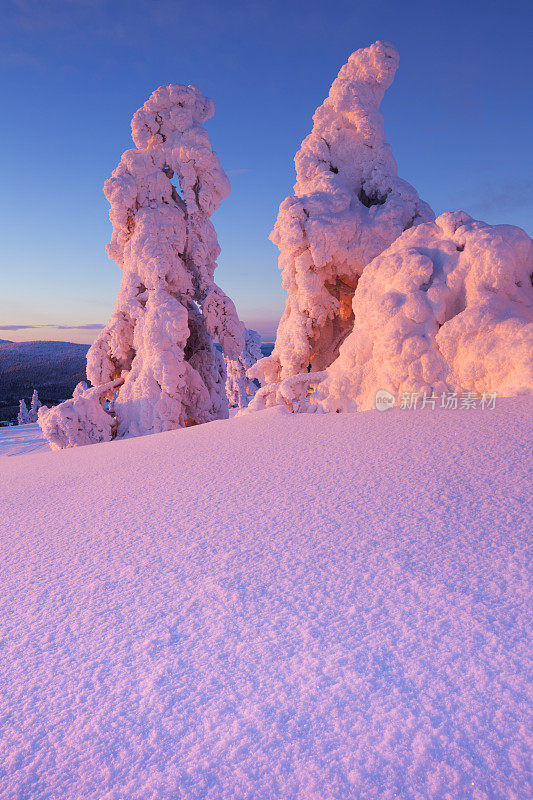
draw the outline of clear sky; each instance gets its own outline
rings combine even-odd
[[[108,205],[101,188],[125,149],[131,147],[130,118],[159,84],[193,83],[215,100],[215,117],[207,123],[210,138],[232,183],[232,193],[213,218],[222,248],[216,280],[235,301],[241,318],[271,341],[284,303],[277,263],[277,249],[267,240],[281,201],[293,189],[295,152],[311,127],[311,115],[327,94],[332,81],[351,52],[378,39],[391,40],[400,51],[400,68],[382,106],[388,134],[401,174],[438,213],[460,208],[485,221],[515,223],[533,234],[532,81],[533,4],[529,1],[383,0],[264,0],[260,2],[151,0],[0,0],[0,81],[3,111],[0,122],[1,194],[0,293],[0,338],[90,341],[111,313],[122,273],[104,254],[110,231]]]

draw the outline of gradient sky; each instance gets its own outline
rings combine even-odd
[[[293,190],[295,152],[311,128],[311,115],[327,94],[331,83],[351,52],[378,39],[391,40],[400,51],[400,69],[383,103],[387,136],[403,176],[438,213],[459,208],[491,223],[506,222],[520,225],[532,235],[533,186],[531,76],[532,2],[365,0],[229,2],[165,0],[0,0],[0,78],[3,112],[0,124],[0,154],[3,191],[0,195],[1,245],[0,338],[17,340],[42,338],[89,342],[111,313],[122,272],[104,254],[110,231],[108,205],[101,188],[125,149],[131,147],[130,118],[159,84],[192,82],[215,101],[215,117],[207,123],[211,141],[232,183],[232,193],[213,218],[222,250],[215,279],[235,301],[241,318],[271,340],[284,304],[277,264],[277,249],[267,240],[282,199]]]

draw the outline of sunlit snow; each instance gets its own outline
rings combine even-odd
[[[354,414],[292,414],[276,409],[171,432],[61,451],[0,458],[3,558],[0,580],[0,734],[2,759],[0,798],[134,800],[190,798],[330,799],[454,798],[482,800],[530,797],[527,717],[528,521],[527,425],[531,409],[527,398],[498,399],[495,409],[373,411]],[[3,452],[12,447],[16,429],[0,430]],[[20,426],[24,436],[35,426]]]

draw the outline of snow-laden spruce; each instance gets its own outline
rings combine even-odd
[[[227,378],[226,383],[226,393],[230,406],[241,409],[246,407],[257,390],[257,385],[247,376],[247,372],[261,357],[261,337],[254,329],[246,329],[244,348],[238,359],[226,359]]]
[[[312,396],[328,411],[375,409],[376,391],[385,389],[398,399],[403,392],[439,397],[442,392],[483,392],[509,396],[533,389],[533,289],[530,276],[533,272],[533,242],[522,229],[508,225],[491,226],[460,211],[443,214],[434,221],[408,230],[366,268],[359,282],[353,302],[355,320],[353,330],[341,347],[339,356],[327,371],[327,376]]]
[[[368,263],[394,241],[405,229],[434,218],[433,212],[412,187],[397,176],[397,167],[390,147],[385,139],[383,117],[379,110],[385,91],[392,83],[399,61],[397,50],[390,43],[376,42],[373,46],[353,52],[333,83],[328,97],[314,114],[312,130],[295,156],[297,179],[293,194],[282,202],[271,238],[280,250],[279,263],[287,296],[285,311],[278,328],[275,347],[271,355],[261,360],[249,373],[266,385],[306,371],[310,361],[313,372],[323,370],[336,359],[340,344],[353,326],[352,298],[359,277]]]
[[[80,415],[80,441],[72,438],[72,415],[84,394],[51,410],[41,410],[39,417],[45,431],[68,429],[64,435],[56,433],[50,444],[60,447],[82,443],[98,429],[103,440],[111,438],[111,424],[103,425],[99,411],[93,420],[90,409],[117,393],[113,403],[117,437],[157,432],[228,417],[224,358],[236,359],[244,347],[244,327],[238,319],[234,304],[214,282],[214,272],[220,248],[210,217],[231,189],[202,123],[214,114],[214,104],[194,86],[169,85],[158,88],[132,118],[132,135],[136,148],[127,150],[103,189],[109,201],[113,234],[106,252],[124,272],[112,318],[88,351],[87,376],[94,387],[112,386],[107,392],[91,393]],[[220,342],[224,356],[214,347],[214,338]],[[89,435],[83,430],[90,425]]]
[[[29,424],[30,422],[29,412],[26,403],[24,399],[19,400],[19,411],[17,415],[17,425]]]
[[[29,415],[29,421],[32,423],[36,423],[38,420],[38,411],[42,404],[39,399],[37,390],[34,388],[32,396],[30,409],[28,413]]]

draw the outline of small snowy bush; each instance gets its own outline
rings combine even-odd
[[[326,377],[326,371],[313,373],[301,373],[272,384],[268,384],[258,390],[249,406],[249,411],[258,411],[273,406],[280,405],[284,406],[292,413],[297,413],[316,410],[316,406],[309,407],[308,399],[322,380]]]
[[[247,372],[262,356],[260,344],[261,340],[259,334],[251,329],[245,329],[245,342],[243,351],[237,359],[226,359],[226,369],[227,373],[226,384],[226,392],[230,406],[237,407],[241,409],[246,407],[258,388],[251,379],[247,376]]]
[[[112,393],[117,381],[98,387],[88,388],[86,383],[82,382],[77,385],[72,398],[52,408],[41,406],[38,412],[38,421],[45,437],[53,450],[108,441],[112,439],[116,431],[115,418],[103,409],[102,401]]]

